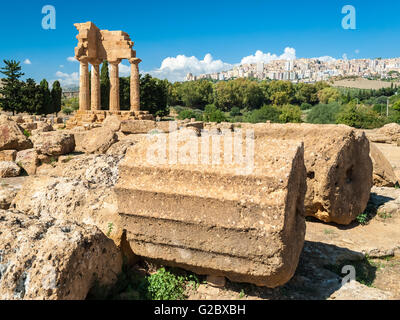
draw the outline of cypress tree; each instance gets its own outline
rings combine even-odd
[[[52,105],[51,92],[50,92],[48,83],[46,79],[43,79],[40,83],[40,87],[42,91],[43,97],[43,101],[41,113],[46,115],[49,114],[53,113],[52,109]]]
[[[61,111],[62,97],[62,89],[59,81],[55,81],[53,84],[51,93],[52,101],[52,111],[57,114]]]
[[[100,76],[100,80],[101,98],[101,105],[103,110],[107,110],[109,108],[110,88],[110,80],[109,75],[108,62],[104,61],[102,65]]]
[[[41,87],[36,84],[34,80],[29,78],[26,82],[22,88],[22,102],[24,107],[24,111],[26,111],[30,113],[31,114],[38,114],[41,112],[44,98],[43,93]]]

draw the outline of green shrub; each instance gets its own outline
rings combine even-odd
[[[280,112],[276,107],[269,105],[265,105],[260,109],[254,110],[251,112],[246,113],[244,117],[244,122],[257,123],[265,123],[266,121],[270,121],[276,123],[280,122],[279,121]]]
[[[234,118],[234,117],[242,115],[241,114],[241,112],[239,107],[233,107],[230,112],[230,116]]]
[[[68,107],[63,107],[62,110],[63,113],[67,115],[68,115],[72,114],[74,110],[72,108]]]
[[[300,123],[302,122],[301,117],[302,113],[300,107],[292,105],[287,104],[279,108],[280,110],[279,121],[282,123]]]
[[[312,105],[308,103],[302,103],[300,107],[302,111],[303,110],[308,110],[312,108]]]
[[[365,106],[361,106],[347,105],[337,116],[337,124],[344,124],[355,128],[362,129],[372,129],[382,127],[385,123],[385,119],[371,109]]]
[[[227,119],[224,112],[219,109],[217,109],[215,105],[211,104],[205,107],[204,117],[204,121],[207,122],[215,122],[219,123],[227,121]]]
[[[185,278],[182,276],[177,276],[169,272],[162,268],[155,274],[151,275],[148,279],[148,298],[152,300],[183,300],[185,297]]]
[[[341,108],[340,104],[336,102],[328,104],[319,104],[315,106],[308,112],[306,121],[309,123],[316,124],[335,124],[336,122],[336,117],[339,112]]]
[[[24,132],[24,134],[28,139],[31,135],[31,134],[28,130],[24,129],[23,134]]]
[[[201,113],[197,113],[192,110],[188,109],[186,109],[179,112],[178,119],[181,120],[190,119],[195,118],[197,122],[202,120],[202,115]]]

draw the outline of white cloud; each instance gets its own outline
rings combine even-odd
[[[314,58],[317,59],[322,62],[333,62],[337,60],[337,59],[334,58],[330,56],[321,56],[323,57]]]
[[[361,52],[360,51],[359,49],[356,49],[355,52],[357,55]]]
[[[57,71],[55,75],[56,75],[57,79],[60,83],[62,87],[76,86],[79,85],[79,74],[78,72],[74,72],[70,74],[59,71]],[[55,80],[51,81],[54,82],[54,81]]]
[[[274,60],[295,60],[296,58],[296,51],[294,48],[286,47],[283,54],[279,55],[269,53],[265,53],[260,50],[256,51],[257,52],[253,55],[247,56],[242,59],[240,64],[246,64],[265,63],[269,63]]]
[[[193,56],[191,58],[184,55],[179,55],[175,57],[169,57],[163,60],[160,68],[148,72],[144,72],[158,78],[165,79],[165,78],[171,81],[183,81],[188,73],[196,75],[225,71],[232,69],[234,65],[220,60],[214,60],[211,54],[207,53],[202,61]],[[279,55],[268,53],[264,53],[259,50],[254,54],[243,58],[240,63],[236,64],[236,65],[245,64],[251,64],[261,62],[268,63],[274,60],[292,60],[296,59],[296,50],[293,48],[287,47],[281,55]]]
[[[176,57],[169,57],[163,60],[160,68],[146,73],[148,73],[155,77],[163,79],[167,79],[171,81],[181,81],[185,78],[188,73],[191,73],[197,75],[205,73],[210,73],[223,71],[231,69],[234,66],[221,60],[214,60],[211,54],[207,53],[202,61],[193,56],[191,58],[184,55],[179,55]]]
[[[131,70],[130,66],[127,66],[122,63],[119,66],[119,74],[120,76],[124,76],[125,77],[130,75],[131,71]]]
[[[23,63],[27,65],[31,65],[33,63],[28,59],[26,59]]]
[[[78,62],[78,59],[77,61],[75,57],[69,57],[68,56],[67,61],[72,62]]]
[[[63,68],[64,68],[64,65],[61,65],[58,67]]]
[[[346,53],[345,52],[342,56],[343,61],[344,60],[348,60],[348,57]]]

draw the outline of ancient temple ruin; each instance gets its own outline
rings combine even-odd
[[[149,120],[154,118],[147,112],[140,110],[140,96],[139,67],[140,59],[136,57],[136,51],[132,49],[134,44],[129,35],[122,31],[116,31],[100,30],[96,25],[91,22],[79,23],[74,25],[80,33],[77,35],[78,45],[75,49],[75,57],[80,63],[80,79],[79,110],[74,118],[70,121],[76,125],[82,122],[102,122],[107,115],[116,115],[124,119]],[[123,59],[127,59],[131,65],[130,90],[130,111],[121,111],[120,106],[119,79],[119,65]],[[110,92],[109,111],[102,110],[101,102],[100,79],[99,65],[108,60],[110,67]],[[92,66],[91,71],[91,78],[89,81],[89,64]]]

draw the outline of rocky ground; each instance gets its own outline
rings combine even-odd
[[[7,279],[14,287],[12,291],[0,290],[0,298],[33,298],[40,293],[40,298],[84,298],[93,282],[93,266],[87,258],[87,268],[80,271],[81,282],[85,284],[85,288],[74,295],[69,289],[40,291],[29,291],[27,284],[31,279],[26,276],[33,270],[39,275],[42,259],[48,258],[49,272],[44,275],[45,279],[38,278],[37,282],[52,280],[68,285],[81,256],[86,259],[85,250],[92,245],[95,249],[92,254],[99,261],[113,260],[114,266],[95,271],[114,281],[123,263],[118,254],[121,250],[128,259],[122,274],[123,288],[115,288],[112,298],[118,299],[141,298],[127,283],[135,275],[142,280],[162,267],[148,261],[138,260],[129,249],[124,232],[118,228],[119,222],[118,208],[113,189],[119,177],[118,168],[128,149],[144,138],[147,128],[130,128],[122,132],[120,122],[110,119],[106,127],[86,130],[65,131],[62,127],[52,131],[48,126],[37,123],[25,122],[22,128],[4,118],[0,141],[4,148],[0,153],[0,195],[0,224],[15,231],[2,236],[0,251],[0,279]],[[346,226],[324,223],[313,218],[307,218],[306,241],[295,276],[283,287],[271,289],[227,281],[225,286],[217,287],[207,283],[206,277],[198,276],[198,285],[187,287],[187,299],[228,300],[277,300],[305,299],[309,300],[372,299],[400,299],[400,188],[394,187],[375,186],[372,190],[367,210],[355,222]],[[385,129],[368,132],[369,138],[388,160],[391,173],[390,184],[394,185],[392,176],[400,177],[400,128],[390,125]],[[356,272],[356,280],[343,285],[342,281],[347,274],[342,272],[345,266],[353,266]],[[24,248],[20,257],[10,250],[16,234]],[[388,165],[382,165],[383,175],[379,181],[384,184],[388,182]],[[46,247],[55,241],[60,245],[53,248],[57,255],[47,255]],[[49,265],[58,265],[56,281]],[[97,294],[91,293],[88,297],[99,298]],[[3,264],[5,257],[12,263]],[[67,236],[73,230],[74,238]],[[38,229],[47,231],[39,234]],[[23,258],[26,263],[17,262]],[[63,257],[62,252],[69,252]]]

